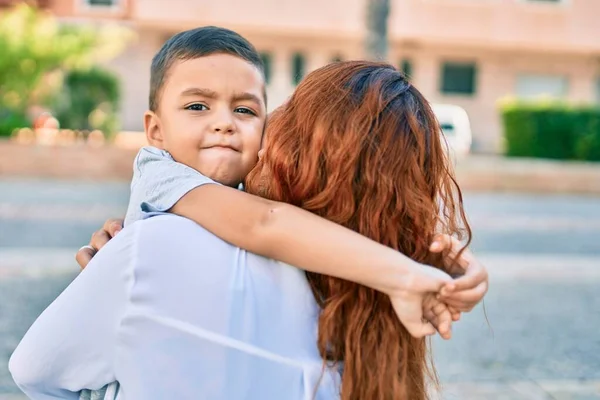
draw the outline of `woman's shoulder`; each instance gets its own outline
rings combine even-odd
[[[161,231],[174,229],[181,230],[188,230],[192,231],[196,228],[204,229],[194,222],[187,218],[168,213],[154,213],[157,214],[139,221],[138,221],[131,225],[133,227],[135,226],[138,233],[147,234],[157,234]]]
[[[217,257],[224,257],[235,252],[237,248],[222,240],[196,223],[186,218],[171,214],[164,214],[138,221],[126,228],[120,235],[130,228],[135,231],[132,234],[136,253],[139,264],[148,265],[157,265],[160,259],[164,262],[169,261],[172,266],[194,263]]]
[[[221,240],[198,224],[191,220],[174,214],[163,213],[136,222],[130,226],[135,229],[135,235],[137,243],[146,247],[150,247],[157,242],[161,243],[180,244],[184,244],[192,241],[201,240],[203,243],[212,244]]]

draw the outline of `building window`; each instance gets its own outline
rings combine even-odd
[[[412,78],[413,72],[413,68],[412,61],[408,59],[404,59],[401,61],[400,68],[401,72],[409,79]]]
[[[112,7],[117,5],[118,0],[85,0],[87,4],[91,6],[108,7]]]
[[[298,85],[304,76],[305,70],[305,59],[303,55],[299,53],[295,53],[293,57],[292,62],[292,80],[294,85]]]
[[[566,77],[557,75],[525,74],[521,74],[517,76],[516,85],[516,93],[517,97],[527,100],[531,100],[539,98],[547,98],[560,99],[566,97],[568,90],[568,81]]]
[[[475,63],[463,63],[445,62],[442,66],[442,73],[441,92],[445,94],[473,95],[476,91],[476,75],[477,69]]]
[[[272,57],[270,53],[266,53],[264,52],[260,54],[260,56],[263,64],[265,80],[266,84],[270,84],[272,76]]]

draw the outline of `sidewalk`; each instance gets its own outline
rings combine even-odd
[[[548,160],[517,158],[507,158],[502,156],[488,155],[472,155],[467,158],[458,162],[456,166],[456,172],[459,183],[464,190],[483,191],[536,192],[543,193],[568,193],[600,195],[600,163],[592,163]]]
[[[591,400],[600,399],[600,381],[582,382],[578,381],[558,382],[544,382],[538,383],[530,381],[520,381],[518,382],[494,383],[478,383],[442,384],[442,395],[433,396],[431,400],[581,400]],[[25,400],[28,398],[21,394],[0,394],[0,400]]]
[[[438,397],[434,397],[432,400],[542,400],[587,400],[600,399],[600,381],[516,381],[512,382],[476,382],[454,383],[442,384],[442,393]]]
[[[127,133],[117,138],[116,145],[95,148],[83,144],[66,147],[27,146],[0,139],[0,177],[21,177],[97,180],[130,180],[132,173],[132,163],[138,148],[142,143],[139,134]],[[528,159],[516,159],[493,155],[472,155],[456,163],[456,173],[461,189],[468,191],[490,191],[587,194],[600,195],[600,163],[586,163]]]
[[[441,393],[432,396],[430,400],[600,400],[600,381],[545,381],[541,382],[527,381],[516,381],[500,383],[496,382],[442,383]],[[0,400],[27,400],[26,395],[17,393],[5,394],[0,393]]]

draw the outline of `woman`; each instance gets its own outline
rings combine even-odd
[[[266,146],[268,150],[248,179],[248,191],[273,200],[294,204],[398,250],[421,262],[442,267],[427,248],[436,232],[458,235],[465,233],[469,242],[471,233],[464,214],[460,190],[450,171],[436,119],[427,101],[392,67],[366,62],[350,62],[329,65],[314,72],[299,86],[288,103],[270,118]],[[391,304],[386,297],[365,287],[330,277],[308,273],[308,279],[320,309],[318,343],[320,354],[325,360],[343,363],[342,399],[426,399],[427,348],[425,340],[412,338],[395,317]]]
[[[390,298],[357,284],[274,265],[272,261],[236,249],[187,220],[169,214],[140,222],[118,235],[69,288],[38,319],[11,358],[11,371],[20,387],[34,398],[76,398],[80,388],[98,388],[116,379],[121,383],[120,398],[203,398],[218,399],[253,398],[334,398],[339,388],[342,399],[426,399],[427,351],[424,339],[413,339],[397,320]],[[265,155],[247,181],[248,192],[297,205],[405,253],[421,263],[443,266],[428,248],[436,233],[460,234],[462,225],[470,237],[457,186],[450,172],[433,113],[424,98],[392,67],[366,62],[344,62],[321,68],[306,77],[288,103],[272,116],[266,135]],[[322,370],[321,360],[333,362]]]

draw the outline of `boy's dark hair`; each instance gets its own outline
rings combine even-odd
[[[170,38],[153,58],[151,66],[151,76],[149,102],[149,108],[153,111],[157,111],[160,92],[165,81],[168,70],[175,60],[188,60],[219,53],[234,55],[249,62],[255,66],[264,74],[264,67],[260,56],[252,44],[236,32],[224,28],[213,26],[206,26],[178,33]]]

